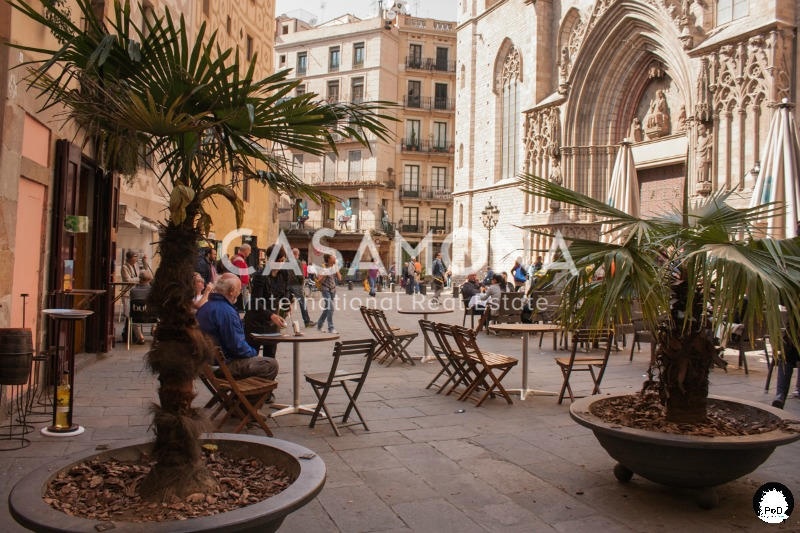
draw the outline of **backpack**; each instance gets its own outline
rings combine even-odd
[[[412,277],[416,276],[416,269],[414,263],[410,261],[407,265],[406,270],[407,276]]]

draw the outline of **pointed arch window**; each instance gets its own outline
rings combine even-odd
[[[500,116],[501,123],[500,127],[501,167],[501,179],[513,178],[518,170],[520,104],[519,99],[520,60],[519,49],[512,47],[505,58],[499,84],[501,89]]]

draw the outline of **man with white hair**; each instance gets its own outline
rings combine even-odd
[[[249,244],[245,243],[239,247],[237,252],[231,260],[232,267],[232,272],[238,276],[241,282],[243,289],[240,294],[235,303],[236,307],[240,312],[245,310],[247,304],[250,304],[245,300],[249,300],[249,288],[250,284],[249,267],[247,260],[251,253],[252,249]]]
[[[234,305],[242,290],[241,280],[234,274],[226,273],[220,276],[215,284],[214,291],[209,295],[208,302],[198,309],[196,316],[200,329],[210,337],[221,350],[234,378],[241,379],[252,376],[264,377],[273,381],[278,371],[278,364],[274,358],[258,357],[258,352],[247,343],[243,326],[239,314]]]

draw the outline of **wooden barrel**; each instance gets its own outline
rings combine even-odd
[[[0,328],[0,384],[7,385],[19,385],[27,383],[31,369],[33,350],[32,337],[30,329],[24,328]]]

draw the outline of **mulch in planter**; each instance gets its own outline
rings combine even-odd
[[[179,520],[218,514],[262,501],[281,492],[292,483],[290,475],[273,465],[267,465],[257,459],[249,458],[243,459],[229,457],[217,450],[204,448],[207,467],[219,483],[220,489],[216,494],[195,493],[184,499],[166,503],[145,502],[137,495],[139,484],[149,472],[154,462],[145,458],[139,462],[124,462],[113,459],[97,459],[86,461],[59,473],[50,483],[43,498],[45,502],[68,515],[102,521],[137,522],[153,522]]]
[[[608,423],[631,428],[677,434],[717,437],[750,435],[763,433],[780,428],[790,431],[796,430],[777,417],[749,406],[708,399],[707,419],[704,423],[682,424],[665,421],[663,406],[658,402],[658,394],[646,393],[607,398],[593,403],[590,409],[591,413]]]

